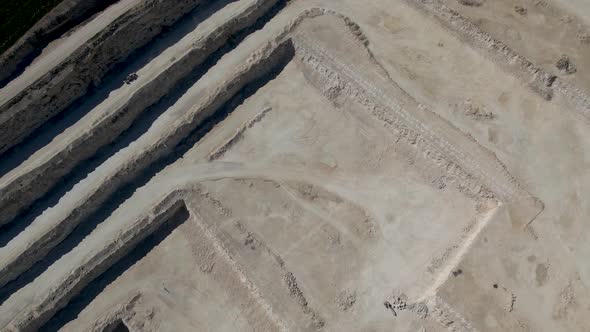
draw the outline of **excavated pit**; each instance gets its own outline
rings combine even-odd
[[[116,322],[115,322],[112,327],[108,327],[103,330],[103,332],[129,332],[129,330],[127,326],[120,320]]]
[[[4,88],[8,93],[0,95],[0,154],[19,143],[45,122],[61,112],[79,98],[85,95],[90,87],[99,85],[105,74],[119,62],[124,60],[136,49],[145,45],[165,27],[169,26],[196,7],[205,2],[199,1],[176,1],[170,2],[153,0],[142,3],[116,19],[113,23],[75,51],[64,61],[44,75],[35,79],[30,85],[22,84],[13,86],[11,82]],[[129,39],[132,35],[137,37]]]
[[[102,272],[95,272],[100,275],[93,280],[88,280],[86,286],[81,290],[79,294],[73,294],[72,298],[66,306],[55,314],[51,319],[39,329],[43,331],[57,331],[68,322],[76,318],[79,312],[89,303],[109,284],[116,280],[121,274],[139,261],[164,240],[180,225],[189,219],[189,213],[184,204],[175,204],[167,210],[158,215],[152,223],[156,224],[155,229],[150,232],[137,234],[138,239],[130,239],[131,242],[139,242],[133,247],[124,248],[122,252],[117,254],[115,258],[110,260],[106,271]],[[105,328],[104,331],[123,331],[128,327],[120,320],[110,327]]]
[[[153,154],[161,156],[156,159],[146,158],[144,162],[138,162],[122,170],[93,193],[92,206],[81,206],[77,212],[67,217],[56,227],[51,232],[44,235],[44,239],[38,240],[48,251],[39,251],[33,246],[14,260],[12,265],[2,268],[1,282],[5,284],[0,293],[0,301],[4,300],[16,291],[36,278],[66,253],[72,250],[116,209],[140,187],[144,185],[156,174],[179,159],[209,130],[227,116],[248,97],[275,77],[282,67],[292,56],[292,46],[288,43],[278,48],[268,59],[262,63],[251,68],[249,72],[244,73],[244,78],[238,78],[237,86],[244,85],[233,94],[219,96],[219,100],[212,101],[214,104],[223,103],[218,109],[211,109],[211,114],[200,115],[199,119],[195,122],[188,124],[184,132],[178,133],[176,137],[172,137],[165,143],[159,146],[163,151],[156,150]],[[36,267],[22,274],[40,259]],[[16,280],[9,282],[13,276],[19,276]],[[168,150],[166,146],[174,147]]]
[[[283,1],[264,1],[248,8],[226,25],[222,25],[204,37],[201,45],[193,45],[193,49],[128,99],[120,108],[110,111],[109,116],[100,115],[100,123],[93,125],[89,132],[79,133],[80,137],[57,146],[62,151],[50,152],[56,149],[51,144],[45,147],[42,153],[55,153],[52,156],[25,174],[19,175],[0,189],[5,198],[2,202],[2,213],[0,219],[0,224],[5,224],[16,218],[36,200],[41,198],[42,202],[36,204],[40,211],[56,202],[61,195],[117,151],[137,139],[150,125],[165,110],[225,54],[233,48],[252,31],[259,29],[284,5]],[[34,212],[30,216],[26,216],[22,226],[15,226],[16,229],[25,227],[29,221],[38,215]],[[56,186],[65,175],[71,177],[68,181]],[[110,145],[99,151],[100,146]],[[101,105],[94,112],[101,111]],[[167,92],[166,98],[159,100]],[[82,161],[93,157],[85,163]]]
[[[0,97],[17,96],[3,105],[0,116],[33,114],[23,127],[4,131],[0,176],[0,331],[355,331],[359,330],[442,331],[586,331],[590,327],[586,308],[590,307],[588,252],[586,190],[588,186],[588,95],[585,39],[587,14],[569,12],[559,0],[540,2],[527,0],[515,7],[508,1],[470,3],[453,0],[419,0],[359,2],[352,0],[259,0],[185,1],[173,11],[163,12],[170,2],[151,0],[119,0],[56,41],[63,49],[41,51],[31,65],[0,90]],[[80,77],[81,85],[70,95],[52,89],[67,64],[77,69],[66,77]],[[564,54],[575,71],[558,70],[554,63]],[[88,44],[97,43],[89,58],[102,61],[79,61]],[[127,39],[124,48],[105,49]],[[551,32],[541,22],[553,22]],[[140,33],[153,23],[153,31]]]
[[[0,56],[0,89],[12,80],[19,76],[34,59],[40,55],[42,50],[50,43],[68,32],[113,4],[119,0],[92,0],[88,1],[72,0],[68,0],[62,2],[47,14],[42,20],[37,23],[23,36],[12,46]]]

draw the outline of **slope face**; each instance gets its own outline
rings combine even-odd
[[[584,261],[587,207],[584,189],[590,182],[587,172],[588,132],[583,40],[568,48],[575,71],[550,66],[537,53],[561,44],[551,35],[544,39],[534,30],[540,19],[550,21],[565,11],[556,4],[520,6],[497,23],[480,18],[507,10],[509,3],[434,1],[306,1],[240,0],[203,3],[139,52],[152,54],[142,61],[122,63],[125,75],[105,71],[105,81],[114,86],[102,92],[83,92],[80,109],[55,122],[60,127],[51,140],[40,144],[28,137],[7,153],[0,183],[0,231],[0,330],[13,331],[292,331],[526,331],[587,330],[589,265]],[[148,21],[158,4],[139,1],[131,11]],[[535,42],[521,48],[500,26],[508,26]],[[68,54],[64,61],[87,67]],[[132,31],[142,24],[128,23],[124,31]],[[570,20],[583,29],[583,16]]]

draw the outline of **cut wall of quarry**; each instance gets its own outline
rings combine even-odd
[[[561,21],[556,30],[589,34],[586,15],[568,13],[557,0],[541,4],[527,0],[517,11],[510,2],[413,1],[295,0],[119,0],[104,8],[79,9],[71,19],[79,25],[50,42],[25,36],[0,59],[7,64],[0,77],[8,82],[0,89],[0,331],[110,331],[124,327],[131,331],[238,330],[291,331],[341,330],[474,331],[586,331],[590,326],[587,316],[590,303],[588,249],[580,234],[589,234],[586,184],[590,185],[588,114],[590,49],[582,37],[573,40],[535,31],[540,21]],[[554,45],[566,50],[577,71],[561,71],[543,57],[559,54]],[[510,11],[496,24],[485,16]],[[38,25],[52,25],[50,15]]]

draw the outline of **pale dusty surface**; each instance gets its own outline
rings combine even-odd
[[[12,200],[16,181],[23,181],[33,206],[52,196],[56,201],[33,217],[25,209],[0,230],[11,236],[0,238],[0,331],[111,331],[119,323],[135,331],[590,331],[590,223],[590,102],[590,36],[588,7],[583,1],[418,1],[294,0],[285,5],[273,0],[237,0],[215,8],[214,12],[137,71],[138,78],[111,91],[100,103],[0,178],[0,200]],[[183,76],[167,69],[200,54],[216,61],[187,64],[204,72],[166,106],[152,124],[144,116],[155,100],[128,115],[125,107],[163,85],[162,95],[176,95],[181,88],[176,84],[149,85],[164,78],[182,83]],[[128,143],[110,153],[86,174],[76,166],[87,163],[71,150],[84,139],[110,137],[103,146],[126,139],[127,131],[116,129],[119,112],[130,119],[125,128],[146,127]],[[33,64],[22,76],[0,91],[2,97],[51,68],[52,60],[67,56],[66,44],[83,42],[81,35],[100,32],[102,16],[97,16]],[[246,28],[230,26],[240,20],[261,29],[223,39],[236,44],[215,54],[203,41],[230,30],[232,35]],[[68,189],[62,181],[46,188],[37,187],[34,170],[43,168],[67,180],[80,178]],[[566,54],[576,71],[560,70],[556,64]],[[531,65],[512,70],[508,67],[526,59]],[[102,129],[100,121],[113,122],[113,129]],[[113,11],[129,2],[123,0],[104,12]],[[539,90],[538,80],[549,82]]]

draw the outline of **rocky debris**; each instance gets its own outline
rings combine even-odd
[[[541,264],[537,264],[535,271],[535,279],[537,287],[541,287],[546,283],[548,279],[548,275],[549,267],[547,264],[539,263]]]
[[[567,24],[572,23],[574,19],[573,18],[571,15],[562,15],[564,16],[560,17],[560,21],[565,24]]]
[[[399,311],[408,310],[418,315],[421,319],[427,318],[429,314],[429,310],[426,304],[422,302],[408,304],[407,295],[403,293],[399,293],[399,294],[391,296],[388,300],[384,301],[385,308],[391,311],[393,315],[397,317]]]
[[[440,1],[412,1],[411,4],[423,12],[427,13],[435,17],[446,27],[459,34],[464,38],[474,47],[482,50],[497,61],[504,70],[511,72],[521,80],[528,82],[528,86],[536,93],[547,100],[552,100],[554,93],[553,89],[546,89],[542,84],[544,85],[544,79],[548,74],[545,70],[536,65],[528,58],[518,53],[503,42],[495,38],[487,32],[483,30],[476,24],[454,10],[445,5]],[[574,107],[576,111],[581,113],[584,117],[589,118],[588,110],[590,106],[590,98],[583,92],[574,86],[564,82],[559,82],[559,88],[555,89],[558,94],[569,100]],[[546,1],[536,1],[535,6],[543,5]]]
[[[492,120],[496,117],[491,111],[487,111],[484,106],[480,106],[476,104],[474,104],[472,100],[468,98],[463,104],[463,111],[466,116],[478,120]]]
[[[325,325],[324,319],[320,317],[318,313],[317,313],[309,307],[309,304],[303,293],[299,287],[297,281],[295,277],[291,272],[287,271],[284,275],[284,280],[287,286],[291,296],[295,298],[295,299],[302,308],[303,312],[308,315],[314,328],[319,329],[323,328]]]
[[[474,7],[478,7],[483,5],[485,1],[486,0],[458,0],[458,1],[461,5]]]
[[[37,51],[43,48],[53,40],[62,35],[70,30],[96,13],[104,9],[117,0],[64,0],[54,8],[32,27],[10,48],[0,55],[0,87],[6,83],[13,76],[20,70],[29,63],[29,59],[34,56]]]
[[[138,78],[138,75],[135,73],[133,73],[129,75],[124,79],[124,83],[126,84],[129,84],[134,81]]]
[[[0,190],[0,225],[10,222],[27,206],[44,194],[59,181],[61,176],[66,174],[82,161],[92,156],[99,148],[115,139],[126,129],[131,125],[134,119],[155,102],[159,100],[179,82],[186,75],[186,71],[191,71],[197,68],[233,34],[239,33],[245,25],[254,24],[256,20],[265,15],[275,1],[254,4],[235,17],[242,23],[238,24],[231,20],[224,23],[204,38],[194,44],[192,50],[185,56],[181,58],[131,96],[119,107],[106,113],[100,122],[93,125],[93,134],[78,136],[72,140],[67,149],[63,149],[46,160],[33,171],[18,177]],[[3,133],[0,125],[0,153],[2,150],[2,137]]]
[[[328,58],[326,59],[311,46],[298,43],[298,57],[305,66],[309,66],[317,75],[308,77],[310,83],[314,85],[325,97],[334,102],[329,87],[336,86],[341,87],[341,93],[337,98],[343,101],[356,101],[379,120],[384,122],[387,128],[391,130],[398,137],[397,142],[404,145],[404,149],[422,151],[419,156],[424,156],[423,162],[431,162],[438,167],[447,161],[455,166],[445,166],[447,174],[454,173],[445,177],[445,183],[454,185],[462,192],[470,197],[487,199],[496,197],[499,193],[503,194],[508,193],[504,189],[500,189],[495,181],[489,181],[489,175],[482,177],[469,175],[467,169],[477,174],[481,171],[466,163],[456,165],[460,158],[451,161],[449,156],[454,153],[449,151],[442,145],[435,146],[427,143],[419,129],[413,123],[408,121],[397,111],[374,94],[374,88],[365,82],[360,82],[345,75],[338,69],[339,65]],[[513,187],[515,182],[506,170],[505,166],[501,165],[493,172],[502,172],[496,179],[504,178],[511,183],[508,187]],[[443,125],[430,110],[422,105],[416,105],[420,112],[426,112],[433,115],[437,122]],[[400,89],[398,98],[407,98],[406,92]],[[415,162],[416,154],[412,154],[409,158],[410,163]],[[498,160],[494,157],[493,163],[498,164]],[[482,186],[481,178],[486,182]],[[410,104],[416,102],[409,99]],[[490,157],[486,153],[485,158]]]
[[[290,297],[294,299],[301,308],[302,312],[307,316],[312,327],[317,330],[323,328],[325,324],[325,320],[320,315],[317,311],[312,308],[300,287],[294,274],[286,268],[284,260],[261,240],[258,236],[248,230],[244,224],[237,220],[234,225],[241,234],[245,235],[244,244],[246,246],[250,246],[251,249],[259,248],[275,261],[282,274],[282,279],[286,286],[289,293]]]
[[[405,294],[401,293],[401,294],[391,296],[389,299],[384,302],[384,306],[392,312],[394,316],[398,316],[396,310],[400,311],[408,309],[407,301],[407,297]]]
[[[510,302],[508,311],[511,312],[514,310],[514,306],[517,298],[515,294],[511,293]]]
[[[577,70],[575,65],[571,62],[570,58],[566,55],[562,55],[558,60],[555,65],[558,70],[563,74],[567,74],[567,75],[575,73]]]
[[[359,25],[354,22],[349,18],[348,17],[344,17],[345,24],[349,27],[350,30],[353,34],[363,45],[367,46],[369,45],[369,41],[362,31]]]
[[[545,80],[545,86],[547,87],[551,87],[554,83],[557,78],[557,76],[553,75],[549,75]]]
[[[295,276],[290,272],[286,272],[288,273],[285,273],[284,279],[290,293],[297,301],[301,306],[306,306],[309,304],[308,303],[302,292],[298,286]]]
[[[356,301],[356,293],[355,291],[343,290],[338,295],[336,299],[336,302],[341,310],[343,311],[347,311],[351,308],[352,308]]]
[[[108,326],[102,331],[106,332],[110,332],[125,331],[129,331],[128,327],[127,326],[124,322],[123,320],[119,319]]]
[[[170,127],[170,131],[159,138],[162,144],[151,144],[149,135],[142,137],[141,144],[146,144],[146,150],[137,149],[131,157],[113,166],[105,176],[102,183],[96,187],[89,187],[85,193],[89,199],[82,201],[76,201],[76,207],[68,211],[58,220],[53,221],[48,231],[34,240],[34,244],[15,253],[7,264],[0,269],[0,284],[12,280],[44,256],[46,252],[61,242],[81,221],[92,213],[125,181],[132,181],[140,171],[144,170],[158,158],[164,155],[170,155],[174,153],[173,149],[195,128],[206,120],[207,116],[214,113],[220,105],[229,100],[249,83],[266,75],[281,66],[292,57],[292,44],[288,41],[279,41],[278,45],[274,41],[267,43],[268,47],[262,48],[251,56],[251,61],[247,61],[230,72],[225,68],[226,76],[232,77],[232,83],[230,87],[223,85],[215,86],[211,93],[195,107],[190,109],[191,114],[199,114],[199,116],[189,117],[184,113],[184,123],[177,128]],[[0,217],[4,211],[0,208]],[[38,250],[42,246],[44,250]]]
[[[395,309],[391,303],[387,301],[385,301],[384,304],[385,308],[390,310],[393,314],[393,315],[397,317],[397,311],[396,313]]]
[[[412,304],[408,305],[404,297],[400,295],[392,299],[392,301],[385,301],[385,306],[392,311],[397,316],[396,310],[410,310],[418,314],[423,318],[428,316],[428,307],[423,303]],[[303,296],[303,294],[299,288],[296,279],[291,272],[285,274],[287,279],[287,283],[290,294],[300,295]],[[345,311],[354,305],[356,301],[356,294],[342,294],[342,302]],[[312,312],[313,321],[316,326],[322,327],[324,323],[319,317]],[[254,243],[254,239],[249,233],[244,243],[247,245]],[[307,306],[307,301],[303,298],[306,308]],[[296,296],[299,300],[301,298]],[[459,270],[455,272],[461,272]],[[300,300],[299,303],[303,303]]]
[[[256,248],[255,242],[255,238],[254,238],[253,234],[249,233],[244,241],[244,245],[246,246],[250,246],[250,249],[255,250]]]
[[[553,91],[552,87],[557,79],[557,75],[547,74],[542,75],[542,81],[537,84],[531,84],[530,86],[535,92],[548,101],[552,100],[553,96]]]
[[[515,12],[523,16],[527,14],[527,9],[524,7],[519,5],[515,5],[514,8]]]
[[[423,319],[427,318],[429,314],[429,310],[426,304],[422,302],[418,302],[420,303],[416,303],[409,306],[409,310],[410,310],[417,315],[418,315],[418,317]]]
[[[256,123],[260,122],[271,109],[272,108],[268,107],[264,109],[251,120],[246,124],[240,127],[240,128],[233,136],[217,149],[213,152],[208,157],[210,161],[216,160],[222,157],[226,152],[243,138],[243,134],[249,129],[253,127]]]

